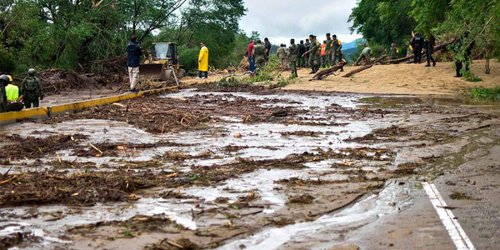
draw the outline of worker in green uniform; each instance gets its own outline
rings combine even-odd
[[[291,39],[289,49],[289,60],[292,76],[292,77],[296,77],[298,76],[297,71],[297,66],[299,55],[299,47],[295,44],[295,40],[293,39]]]
[[[341,62],[342,60],[342,43],[337,37],[337,35],[333,35],[332,42],[332,65],[336,65],[336,64]]]
[[[252,54],[254,61],[256,64],[257,68],[261,69],[265,64],[266,62],[266,50],[264,45],[263,45],[261,40],[257,40],[257,41],[253,49],[253,53]]]
[[[390,49],[389,53],[389,57],[392,61],[393,60],[398,58],[398,48],[397,48],[395,43],[392,43]]]
[[[35,69],[29,69],[28,72],[28,76],[23,80],[21,88],[25,108],[38,107],[39,107],[39,100],[43,100],[44,96],[42,92],[40,81],[36,75],[35,76],[36,72]]]
[[[310,49],[311,44],[309,40],[310,39],[306,39],[305,46],[305,51],[302,56],[304,59],[305,63],[305,67],[310,67],[309,62],[309,54],[307,53]]]
[[[14,85],[13,80],[13,78],[9,75],[6,76],[9,78],[9,82],[5,89],[7,101],[6,110],[7,112],[14,111],[18,111],[22,110],[24,106],[23,107],[22,97],[20,94],[20,90],[18,86]]]
[[[329,34],[328,32],[326,35],[326,59],[325,66],[328,67],[332,66],[332,58],[333,52],[332,47],[333,43],[330,32]]]
[[[312,70],[309,74],[313,74],[315,73],[319,70],[320,66],[320,48],[321,44],[317,41],[316,36],[310,34],[309,38],[311,43],[310,45],[310,49],[305,53],[305,55],[309,55],[309,66],[310,66]]]

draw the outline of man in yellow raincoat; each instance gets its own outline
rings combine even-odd
[[[200,45],[201,49],[199,55],[198,65],[199,73],[198,79],[207,79],[208,77],[208,67],[209,55],[209,51],[207,47],[205,46],[204,42],[201,42]]]

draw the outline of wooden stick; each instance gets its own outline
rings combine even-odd
[[[89,146],[96,150],[97,151],[102,155],[103,153],[103,151],[102,151],[91,143],[89,143]]]
[[[374,66],[372,65],[374,64],[369,64],[371,65],[366,65],[362,67],[352,71],[348,73],[341,77],[347,78],[352,76],[353,75],[368,69]]]
[[[321,80],[326,77],[333,74],[340,69],[344,68],[342,67],[347,63],[343,60],[336,65],[328,69],[323,70],[319,72],[315,75],[313,77],[310,81],[315,80]]]

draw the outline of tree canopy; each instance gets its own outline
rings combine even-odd
[[[500,6],[497,0],[478,0],[474,1],[460,0],[414,0],[410,1],[390,0],[360,0],[353,10],[349,20],[352,21],[351,31],[361,33],[370,43],[387,47],[393,42],[401,46],[411,39],[411,31],[419,32],[428,38],[432,34],[438,37],[450,39],[462,36],[466,32],[470,33],[469,43],[474,41],[479,52],[486,57],[500,57],[499,48],[500,44],[500,31],[498,26],[500,15]]]
[[[0,71],[13,71],[17,65],[17,71],[25,71],[28,67],[47,68],[57,68],[86,71],[90,70],[94,62],[118,56],[124,55],[126,45],[132,33],[136,33],[144,47],[149,48],[152,43],[158,41],[173,41],[179,44],[181,54],[186,51],[198,49],[198,42],[202,40],[211,48],[211,64],[218,66],[231,63],[231,53],[237,46],[236,40],[241,34],[238,23],[246,11],[242,0],[79,0],[1,0],[0,5]]]

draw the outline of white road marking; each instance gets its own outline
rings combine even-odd
[[[435,186],[435,185],[431,183],[423,182],[423,186],[432,204],[449,234],[451,238],[458,250],[475,250],[474,246],[466,234],[456,218],[450,209],[445,209],[448,207],[446,203]]]

